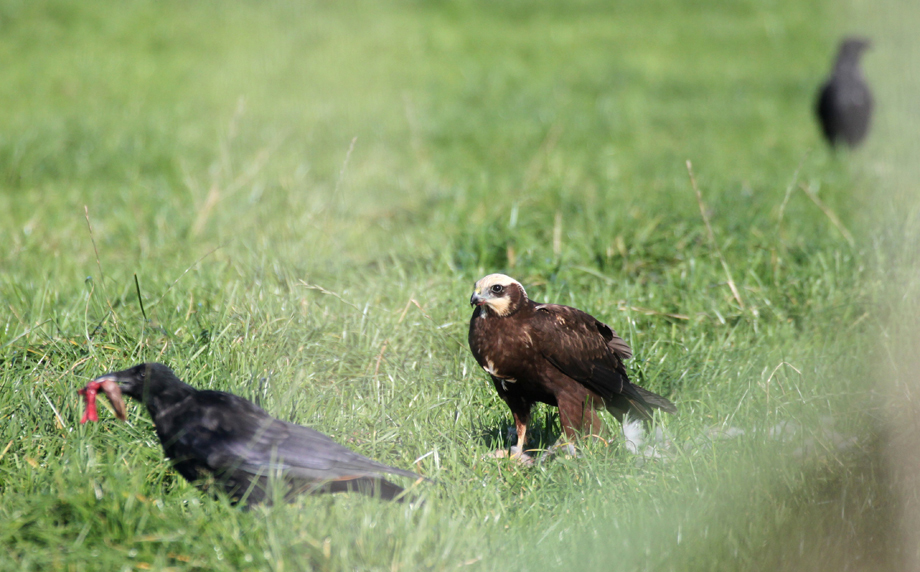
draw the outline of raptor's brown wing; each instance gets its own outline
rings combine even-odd
[[[641,399],[628,379],[622,360],[632,357],[631,349],[610,327],[584,312],[568,306],[545,304],[536,307],[531,329],[536,335],[535,345],[546,359],[556,368],[607,400],[620,395]]]

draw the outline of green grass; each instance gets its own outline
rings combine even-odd
[[[894,158],[875,136],[861,153],[834,155],[824,148],[811,115],[812,98],[845,26],[829,2],[707,2],[695,8],[669,2],[206,2],[87,3],[52,0],[0,3],[0,322],[0,569],[415,570],[499,569],[680,570],[795,569],[858,562],[890,563],[894,548],[878,540],[893,501],[875,476],[882,464],[873,437],[880,414],[872,389],[874,338],[899,311],[885,274],[903,263],[903,236],[916,224],[888,225],[892,202],[876,200]],[[634,348],[631,375],[678,404],[680,416],[662,420],[681,453],[669,462],[636,459],[618,442],[585,441],[581,457],[525,468],[483,456],[505,441],[510,417],[466,347],[467,300],[474,280],[495,270],[515,275],[534,299],[576,305],[614,326]],[[80,426],[79,386],[103,372],[153,360],[170,364],[188,383],[245,395],[281,418],[309,425],[378,460],[435,478],[413,489],[425,504],[396,506],[357,496],[317,497],[247,512],[200,494],[169,468],[144,411],[132,405],[128,425],[101,411],[102,422]],[[733,297],[704,225],[683,163],[691,159],[712,225],[744,306]],[[559,434],[558,418],[542,405],[535,413],[534,433],[547,445]],[[854,448],[839,452],[824,429],[830,418],[837,433],[861,436]],[[793,182],[805,183],[853,237],[853,243]],[[745,437],[709,442],[699,436],[716,427],[745,428]],[[789,443],[770,438],[766,430],[785,421],[802,428]],[[877,133],[897,130],[882,106]],[[892,59],[883,43],[869,62]]]

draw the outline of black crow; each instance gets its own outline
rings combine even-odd
[[[863,76],[860,66],[861,53],[870,46],[869,41],[859,38],[847,38],[841,44],[831,76],[822,86],[817,102],[816,111],[826,140],[833,146],[844,144],[852,148],[860,144],[867,134],[873,109],[873,100],[871,92]]]
[[[388,466],[354,452],[313,429],[276,419],[248,400],[226,392],[197,389],[181,381],[169,367],[158,363],[144,363],[125,370],[98,377],[82,390],[87,402],[87,411],[94,408],[95,393],[100,389],[116,404],[122,393],[143,403],[153,420],[156,432],[166,455],[184,478],[205,490],[211,481],[217,484],[236,502],[243,501],[247,506],[264,501],[272,502],[272,485],[282,484],[284,499],[289,500],[300,493],[357,491],[389,500],[401,500],[402,488],[382,478],[381,474],[393,474],[416,479],[421,477],[412,472]]]

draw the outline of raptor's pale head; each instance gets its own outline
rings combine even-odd
[[[504,274],[490,274],[477,281],[474,286],[474,290],[469,303],[474,306],[481,306],[490,313],[497,316],[504,316],[514,313],[528,300],[526,292],[519,282]]]

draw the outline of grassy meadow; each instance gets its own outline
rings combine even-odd
[[[835,154],[825,147],[811,113],[814,94],[859,6],[843,13],[830,1],[570,2],[336,2],[0,1],[0,403],[0,570],[713,570],[884,569],[899,553],[877,441],[884,415],[873,362],[887,351],[874,343],[903,310],[892,285],[917,279],[891,272],[920,241],[912,209],[879,197],[897,156],[880,143],[899,126],[883,104],[866,149]],[[524,467],[486,455],[510,444],[511,416],[466,347],[472,282],[493,271],[516,276],[535,300],[574,305],[612,325],[635,350],[628,368],[634,380],[674,401],[681,414],[660,421],[673,442],[666,460],[630,454],[609,417],[610,435],[580,442],[580,456]],[[309,497],[290,505],[244,511],[201,494],[169,468],[145,411],[132,404],[127,425],[102,406],[99,423],[82,425],[79,389],[92,377],[144,361],[163,361],[194,386],[229,391],[252,399],[277,417],[313,427],[364,454],[437,480],[411,489],[424,503],[394,505],[359,496]],[[532,447],[546,447],[561,433],[554,410],[540,405],[534,415]],[[880,40],[865,64],[883,102],[886,92],[891,49]],[[687,171],[689,159],[716,242],[711,241]]]

